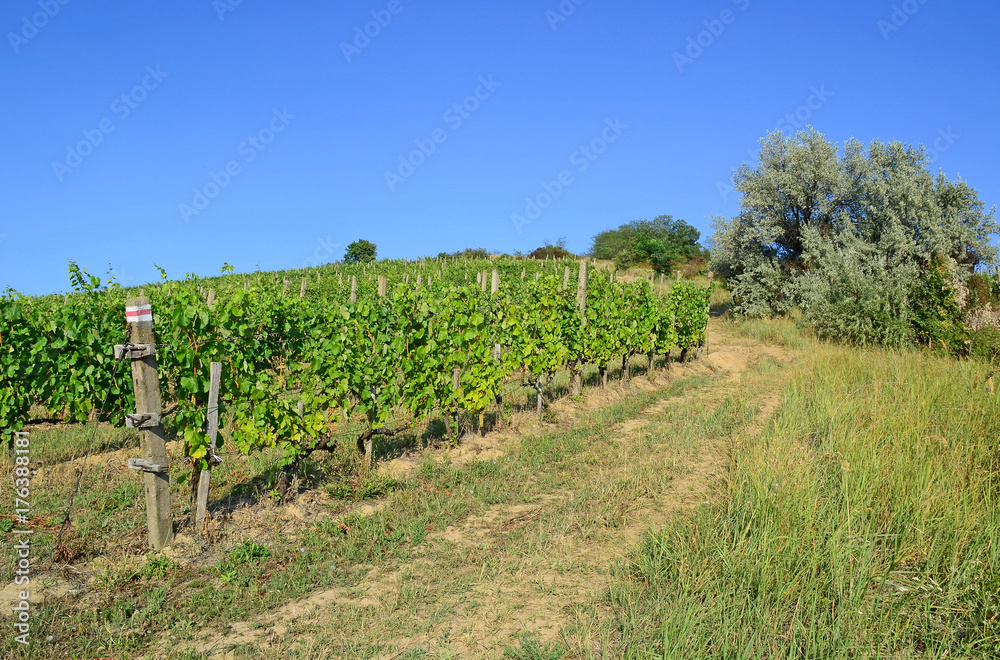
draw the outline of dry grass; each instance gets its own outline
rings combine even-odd
[[[1000,658],[1000,513],[997,508],[999,399],[979,384],[985,367],[917,354],[812,345],[804,369],[787,390],[778,413],[760,437],[748,437],[734,448],[726,495],[717,506],[674,520],[648,541],[618,577],[612,596],[627,657],[701,658],[764,657],[839,658]],[[784,338],[789,329],[776,324],[769,332]]]

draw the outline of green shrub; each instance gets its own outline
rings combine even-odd
[[[1000,357],[1000,329],[990,326],[983,328],[972,334],[970,352],[970,356],[979,359],[990,362],[997,362]]]
[[[967,286],[969,290],[968,305],[974,307],[979,307],[991,303],[992,293],[991,279],[981,274],[977,273],[970,277]]]
[[[913,291],[911,304],[915,337],[919,344],[940,342],[947,345],[952,352],[962,354],[966,352],[969,333],[964,324],[962,312],[958,304],[951,282],[953,277],[949,269],[942,259],[937,258],[927,267],[921,270]]]
[[[641,261],[642,256],[638,253],[630,248],[625,248],[615,255],[613,261],[617,272],[624,272],[636,265]]]

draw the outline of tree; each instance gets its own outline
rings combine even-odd
[[[704,251],[699,244],[700,232],[683,220],[675,219],[669,215],[661,215],[652,220],[637,220],[597,234],[593,239],[591,254],[595,258],[613,260],[617,268],[624,270],[642,262],[649,263],[656,272],[670,273],[677,264],[703,255]]]
[[[566,249],[567,242],[565,237],[559,237],[554,245],[547,238],[543,242],[543,246],[536,249],[529,254],[527,258],[538,259],[544,259],[549,258],[553,259],[568,258],[575,256]]]
[[[344,261],[350,263],[369,263],[375,261],[377,256],[377,249],[375,244],[366,240],[360,239],[348,245],[344,257]]]
[[[750,315],[774,315],[800,308],[823,335],[863,343],[898,344],[948,335],[947,342],[960,342],[951,282],[965,282],[975,269],[994,263],[998,252],[990,241],[1000,228],[994,220],[994,210],[986,212],[975,190],[962,181],[951,181],[942,173],[932,175],[923,147],[876,141],[867,146],[856,140],[847,141],[840,155],[836,146],[811,127],[790,137],[775,131],[762,140],[758,166],[742,165],[734,175],[735,188],[742,194],[740,214],[731,219],[716,219],[712,244],[713,271],[726,278],[733,295],[735,312]]]
[[[491,252],[484,248],[467,248],[464,250],[450,253],[444,252],[440,252],[437,258],[455,258],[478,259],[489,259]]]

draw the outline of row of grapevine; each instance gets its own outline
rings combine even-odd
[[[329,266],[304,273],[309,295],[292,293],[285,281],[299,273],[171,282],[147,289],[154,309],[161,387],[165,400],[175,403],[171,422],[191,458],[203,462],[209,450],[205,426],[210,361],[224,364],[220,398],[232,436],[241,452],[278,446],[290,467],[315,450],[329,449],[339,427],[347,420],[364,422],[358,445],[370,452],[373,435],[390,434],[439,412],[449,416],[460,408],[477,415],[494,406],[503,384],[521,372],[541,390],[543,380],[562,367],[578,372],[584,364],[597,364],[604,374],[613,360],[685,349],[704,340],[709,289],[679,280],[662,296],[648,280],[623,284],[604,271],[588,277],[584,317],[576,304],[577,263],[483,262],[381,262],[367,266]],[[28,298],[9,292],[0,298],[0,427],[5,435],[24,426],[32,403],[71,420],[84,421],[108,396],[107,413],[116,424],[134,406],[126,367],[115,376],[110,347],[124,341],[124,291],[114,288],[62,297]],[[495,267],[502,284],[494,295],[483,283]],[[377,295],[377,275],[387,278],[386,296]],[[208,287],[216,291],[211,305],[204,294]]]

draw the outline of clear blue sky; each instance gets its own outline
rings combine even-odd
[[[67,262],[73,258],[93,273],[105,273],[110,262],[128,285],[155,280],[154,261],[175,277],[217,274],[225,261],[238,270],[292,268],[339,259],[348,243],[361,237],[374,241],[383,257],[412,257],[479,246],[502,251],[527,250],[564,235],[571,250],[585,251],[594,233],[633,219],[672,213],[710,234],[710,216],[735,214],[739,199],[724,184],[767,131],[794,121],[812,124],[834,141],[890,139],[942,146],[933,166],[971,182],[989,207],[998,202],[999,3],[967,0],[801,2],[789,0],[716,0],[705,2],[510,0],[502,3],[414,0],[264,2],[260,0],[179,0],[175,2],[6,0],[0,9],[3,154],[0,182],[0,286],[35,294],[68,289]],[[526,214],[527,197],[544,202],[552,202],[519,231],[511,216]],[[431,155],[411,157],[420,142]],[[418,164],[400,168],[400,156]]]

